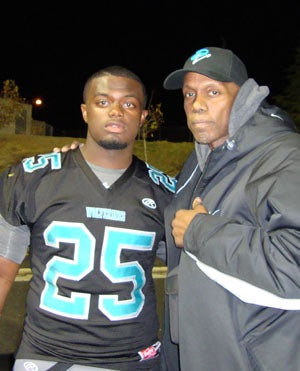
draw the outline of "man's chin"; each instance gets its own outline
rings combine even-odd
[[[128,145],[129,144],[125,142],[113,141],[107,141],[103,140],[98,142],[99,146],[100,146],[105,149],[110,150],[121,150],[125,149]]]

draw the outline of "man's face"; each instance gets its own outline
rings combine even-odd
[[[228,137],[229,118],[232,106],[240,87],[236,84],[232,82],[220,82],[209,78],[199,73],[189,72],[185,75],[182,89],[184,100],[184,108],[187,119],[187,124],[196,141],[202,144],[208,144],[212,150],[222,144]]]
[[[123,149],[133,144],[138,133],[139,129],[144,122],[148,111],[143,109],[143,100],[144,98],[142,88],[138,82],[133,79],[122,77],[109,75],[97,78],[92,81],[88,90],[85,104],[81,105],[82,114],[85,121],[88,125],[88,140],[92,140],[102,147],[109,149]]]

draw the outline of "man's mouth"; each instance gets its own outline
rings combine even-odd
[[[116,133],[120,133],[125,131],[125,126],[123,124],[114,122],[111,122],[105,125],[105,129],[109,131],[109,132]]]

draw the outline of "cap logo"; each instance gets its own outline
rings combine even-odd
[[[192,64],[195,64],[201,60],[205,58],[208,58],[212,56],[207,48],[203,48],[199,50],[191,57]]]

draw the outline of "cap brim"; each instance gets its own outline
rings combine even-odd
[[[228,82],[233,81],[221,74],[219,74],[214,71],[199,71],[191,69],[181,69],[175,71],[168,75],[166,79],[164,80],[163,87],[168,90],[170,90],[181,89],[183,85],[184,77],[187,72],[192,72],[204,75],[214,80],[224,82]]]
[[[168,75],[164,81],[163,86],[165,89],[172,90],[178,89],[182,88],[184,77],[185,74],[190,71],[188,71],[183,69],[179,69],[181,70],[177,70]]]

